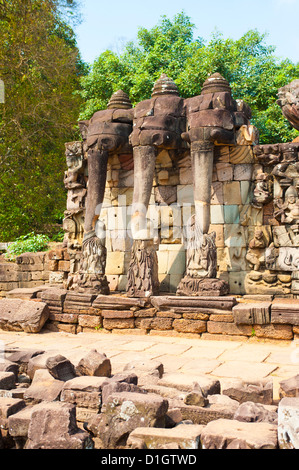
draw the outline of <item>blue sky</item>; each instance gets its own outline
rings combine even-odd
[[[288,58],[295,62],[299,62],[299,0],[187,0],[110,0],[82,0],[82,24],[76,28],[78,45],[84,60],[91,63],[106,49],[110,49],[116,52],[120,52],[124,44],[131,40],[135,40],[139,27],[151,28],[157,24],[161,16],[165,15],[171,19],[183,10],[196,26],[195,37],[199,36],[208,42],[212,33],[216,30],[220,31],[225,38],[238,39],[250,29],[256,29],[261,33],[267,33],[266,44],[276,46],[276,55],[281,58]]]

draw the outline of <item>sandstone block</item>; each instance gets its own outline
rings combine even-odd
[[[3,390],[9,390],[14,388],[15,387],[16,377],[14,373],[12,372],[0,372],[0,389]]]
[[[291,397],[299,397],[299,375],[290,378],[282,381],[278,384],[280,385],[279,390],[279,394],[280,398]]]
[[[33,412],[40,407],[43,407],[43,403],[31,406],[27,406],[22,409],[16,413],[9,417],[8,422],[9,429],[9,433],[12,437],[17,438],[15,437],[21,438],[19,437],[27,438],[29,426],[31,418]]]
[[[223,381],[222,386],[222,393],[239,402],[242,403],[250,401],[256,403],[271,405],[273,401],[273,383],[271,379],[266,379],[262,381],[253,382],[248,382],[241,380],[236,379],[232,379],[227,381]]]
[[[240,303],[233,308],[233,314],[236,324],[270,324],[270,312],[271,302],[264,302],[256,303]]]
[[[277,449],[277,426],[267,423],[247,423],[234,420],[220,419],[211,422],[206,425],[201,434],[202,449],[227,449],[232,442],[236,440],[243,442],[243,448],[256,449]]]
[[[49,307],[44,303],[27,300],[9,299],[0,299],[0,329],[11,331],[24,331],[28,333],[38,333],[42,328],[49,317]]]
[[[143,448],[148,449],[155,449],[160,448],[168,444],[171,444],[171,449],[176,448],[172,445],[177,444],[179,449],[198,449],[200,445],[200,437],[203,427],[200,425],[191,425],[181,424],[170,429],[152,428],[140,427],[132,431],[127,442],[128,447],[134,449],[139,448],[141,440],[143,444]]]
[[[101,317],[100,317],[96,315],[82,314],[78,316],[78,322],[79,326],[83,327],[94,328],[98,328],[102,326],[102,322]]]
[[[60,396],[61,391],[63,387],[64,382],[56,379],[50,374],[48,370],[40,369],[35,371],[34,377],[30,386],[26,390],[24,394],[24,400],[29,403],[33,403],[36,404],[42,401],[53,401],[57,400]]]
[[[58,355],[50,357],[46,360],[46,366],[48,370],[53,377],[58,380],[64,381],[64,382],[73,378],[76,376],[75,367],[68,359],[61,355]]]
[[[198,386],[199,386],[205,395],[211,395],[220,393],[220,384],[219,380],[203,375],[199,375],[177,374],[167,373],[159,380],[158,384],[163,386],[175,388],[179,390],[187,392],[192,391]]]
[[[83,375],[101,377],[110,377],[112,368],[111,367],[111,363],[105,354],[101,353],[94,349],[93,349],[84,357],[80,360],[76,368],[76,373],[79,375]]]
[[[129,434],[135,429],[140,426],[153,427],[163,426],[168,407],[168,401],[154,394],[148,393],[148,394],[128,392],[122,392],[120,393],[114,393],[108,397],[108,400],[102,408],[102,412],[88,423],[88,429],[95,437],[100,437],[104,447],[108,449],[122,447],[126,444]]]
[[[76,407],[68,403],[54,402],[52,403],[44,403],[42,407],[35,409],[32,413],[28,431],[28,440],[25,447],[27,449],[82,449],[93,448],[93,443],[88,433],[79,429],[76,424]]]
[[[129,319],[121,318],[113,319],[103,319],[103,326],[104,328],[109,330],[118,329],[130,329],[134,328],[135,324],[134,323],[134,318],[127,318]]]
[[[282,399],[279,403],[278,408],[278,441],[280,449],[299,449],[299,436],[298,432],[299,414],[299,398],[293,398],[287,397]]]
[[[64,383],[61,394],[61,401],[67,402],[83,408],[88,408],[99,412],[101,405],[101,399],[102,387],[107,379],[103,377],[89,376],[83,376],[81,377],[77,377]]]

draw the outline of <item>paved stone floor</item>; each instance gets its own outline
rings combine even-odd
[[[25,349],[39,348],[46,351],[51,351],[65,355],[68,359],[76,361],[82,357],[82,353],[92,349],[105,353],[111,361],[113,374],[123,370],[124,366],[133,360],[150,359],[157,359],[163,363],[165,373],[182,373],[188,375],[206,374],[218,378],[220,382],[225,381],[229,378],[239,378],[253,381],[272,376],[274,387],[274,400],[278,400],[279,381],[299,374],[299,343],[295,341],[289,342],[264,342],[253,339],[241,341],[235,340],[203,340],[199,338],[191,338],[160,335],[129,334],[123,332],[110,334],[99,331],[92,333],[81,333],[76,335],[60,332],[52,332],[45,330],[37,334],[31,334],[20,332],[6,332],[0,330],[0,361],[2,347]]]

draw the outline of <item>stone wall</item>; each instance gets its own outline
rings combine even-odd
[[[46,252],[40,252],[38,253],[25,253],[17,257],[15,262],[8,262],[2,258],[0,262],[0,296],[5,296],[6,293],[17,288],[30,288],[37,287],[49,282],[50,266],[48,256]]]
[[[50,315],[46,327],[54,331],[63,331],[71,333],[106,331],[107,333],[116,332],[127,332],[141,334],[191,335],[203,339],[240,339],[255,337],[259,339],[284,340],[299,339],[299,301],[295,299],[279,299],[257,300],[231,296],[219,297],[179,297],[171,295],[165,295],[155,296],[148,299],[135,299],[116,294],[108,296],[76,293],[61,289],[51,288],[37,293],[37,298],[48,304]]]
[[[255,176],[260,167],[253,152],[252,140],[246,140],[240,131],[239,146],[216,146],[211,201],[211,223],[210,232],[216,232],[216,238],[218,265],[218,277],[229,282],[231,294],[246,294],[244,283],[246,275],[251,269],[246,257],[248,245],[257,227],[263,225],[263,216],[260,209],[252,206]],[[174,151],[161,150],[158,154],[152,192],[148,210],[148,216],[152,228],[158,256],[158,269],[161,292],[176,292],[177,287],[185,272],[186,266],[186,229],[194,212],[194,203],[191,162],[189,150],[183,156]],[[116,155],[109,157],[106,190],[100,218],[105,223],[107,256],[106,273],[111,291],[125,291],[133,241],[131,231],[131,209],[133,193],[133,178],[134,170],[133,155]],[[73,276],[77,273],[82,240],[87,176],[83,149],[79,142],[66,144],[68,156],[72,152],[68,149],[76,148],[77,156],[81,147],[81,164],[76,166],[85,176],[84,185],[68,188],[67,208],[64,226],[66,233],[65,243],[68,247],[71,269],[66,286],[71,286]]]

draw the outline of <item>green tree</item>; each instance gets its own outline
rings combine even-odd
[[[120,55],[110,51],[105,51],[95,61],[89,74],[82,78],[82,97],[84,101],[80,116],[81,119],[88,119],[95,111],[105,108],[112,93],[120,88],[129,94],[133,104],[150,97],[153,85],[162,73],[168,74],[176,83],[182,97],[186,98],[200,93],[203,83],[210,74],[219,72],[229,81],[234,98],[243,99],[251,106],[253,114],[252,122],[260,129],[260,143],[286,142],[293,139],[297,134],[282,115],[280,108],[276,103],[278,88],[299,77],[299,63],[294,64],[289,60],[279,60],[275,55],[275,48],[266,44],[266,37],[255,30],[249,31],[238,40],[226,39],[218,32],[214,33],[209,42],[194,37],[195,28],[189,17],[182,12],[171,20],[163,16],[157,26],[151,29],[140,28],[135,42],[128,43]]]
[[[82,99],[75,92],[80,86],[79,79],[86,71],[77,47],[74,33],[70,25],[65,22],[65,15],[77,6],[72,1],[36,0],[0,0],[0,76],[5,84],[5,104],[0,104],[0,236],[3,241],[8,241],[32,231],[51,231],[51,226],[62,217],[66,195],[63,183],[63,174],[65,167],[64,142],[77,138],[77,118]]]

